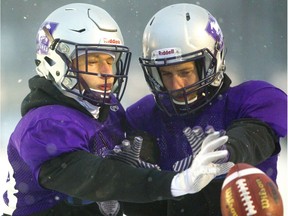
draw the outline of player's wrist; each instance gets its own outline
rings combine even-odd
[[[176,174],[172,180],[171,185],[171,193],[173,197],[176,197],[181,196],[187,194],[187,187],[185,183],[184,177],[185,177],[183,173],[180,173]]]

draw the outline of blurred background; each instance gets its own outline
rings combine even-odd
[[[149,92],[145,82],[144,77],[138,62],[138,58],[141,54],[142,33],[149,19],[160,9],[168,5],[182,2],[178,0],[88,0],[81,1],[60,0],[0,0],[1,6],[1,77],[0,86],[1,90],[0,127],[0,194],[2,194],[7,170],[6,148],[9,137],[20,118],[20,105],[23,98],[29,91],[27,83],[29,78],[36,74],[34,65],[36,33],[40,25],[52,10],[69,3],[80,2],[94,4],[104,9],[112,15],[121,28],[125,43],[131,50],[133,54],[127,89],[122,101],[125,108]],[[227,68],[226,72],[232,79],[232,86],[247,80],[265,80],[275,85],[287,93],[287,0],[241,0],[219,0],[215,1],[207,0],[188,0],[187,3],[192,3],[202,6],[212,13],[219,23],[224,35],[225,44],[228,51],[226,59]],[[280,157],[278,182],[286,210],[285,211],[287,216],[288,192],[287,187],[287,138],[282,140],[282,150]]]

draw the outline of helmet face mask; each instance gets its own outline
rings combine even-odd
[[[119,101],[122,98],[126,87],[128,76],[128,72],[131,56],[128,48],[124,46],[107,45],[99,44],[75,44],[68,41],[59,41],[59,47],[61,43],[69,44],[70,47],[75,46],[73,55],[73,59],[76,63],[76,65],[73,65],[70,60],[67,59],[66,55],[57,49],[56,48],[56,52],[64,59],[62,60],[67,62],[67,71],[63,77],[63,79],[60,84],[62,89],[66,90],[65,91],[73,93],[86,100],[92,104],[99,106],[103,104],[109,105],[113,105],[113,103],[110,103],[110,94],[113,93]],[[114,59],[112,67],[113,74],[109,74],[98,72],[88,70],[88,56],[91,54],[107,54],[111,55]],[[80,75],[84,75],[97,76],[103,80],[105,86],[108,85],[108,80],[113,79],[113,88],[110,90],[104,89],[103,91],[101,90],[93,89],[93,87],[89,87]],[[79,68],[78,61],[79,63],[79,57],[83,55],[85,56],[84,60],[86,66],[84,70]],[[79,90],[80,91],[75,91],[75,88]]]
[[[176,4],[167,7],[157,12],[148,23],[144,31],[143,38],[143,56],[139,58],[140,64],[144,72],[146,81],[154,95],[157,105],[170,116],[175,115],[186,115],[196,111],[208,104],[218,93],[223,83],[223,74],[225,70],[224,51],[224,45],[222,32],[215,19],[208,11],[198,6],[191,4]],[[199,79],[196,83],[190,84],[179,89],[171,91],[164,86],[159,68],[165,66],[181,64],[186,62],[194,62],[196,66]],[[177,97],[182,98],[182,100],[177,100]]]
[[[124,46],[121,32],[117,24],[107,12],[97,6],[79,3],[76,3],[64,6],[51,13],[42,24],[39,29],[37,37],[37,46],[36,69],[38,74],[50,80],[62,91],[69,92],[76,95],[94,105],[100,106],[104,104],[109,105],[115,104],[110,99],[113,93],[119,101],[122,98],[127,84],[127,78],[131,57],[131,53],[128,47]],[[86,57],[86,69],[82,70],[76,65],[71,64],[73,60],[77,62],[80,56],[85,55],[87,56],[94,53],[108,54],[114,58],[112,69],[113,74],[102,73],[102,71],[88,71],[88,63]],[[85,74],[91,76],[101,77],[105,84],[109,82],[107,80],[113,78],[114,80],[112,89],[99,90],[87,85],[79,74]]]
[[[216,72],[216,59],[208,49],[204,49],[193,53],[189,53],[182,56],[173,57],[162,59],[158,59],[154,60],[141,58],[139,60],[143,70],[146,81],[155,97],[158,106],[170,116],[175,115],[185,115],[189,113],[194,112],[201,108],[209,102],[211,98],[211,92],[210,94],[211,87],[215,81],[221,76],[222,72]],[[185,63],[186,62],[195,62],[199,79],[199,81],[176,90],[168,90],[163,84],[160,71],[160,67],[172,65]],[[182,98],[183,101],[180,102],[177,98]],[[194,99],[190,100],[192,94]],[[219,89],[219,86],[215,87]]]

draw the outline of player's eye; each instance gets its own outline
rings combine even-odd
[[[110,58],[106,60],[106,62],[109,66],[110,65],[114,64],[114,58]]]
[[[191,71],[182,71],[178,74],[182,77],[185,77],[190,75],[191,73]]]
[[[100,63],[99,62],[99,61],[95,59],[91,60],[88,60],[88,64],[91,65]]]
[[[164,71],[161,71],[162,78],[163,77],[171,77],[172,75],[172,73]]]

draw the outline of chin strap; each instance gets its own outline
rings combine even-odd
[[[197,94],[195,97],[188,101],[187,100],[187,104],[189,104],[195,102],[198,98]],[[186,105],[186,102],[180,102],[173,99],[172,99],[175,104],[180,105]]]
[[[110,95],[111,91],[106,91],[106,89],[103,91],[98,90],[90,88],[89,87],[85,80],[82,77],[78,76],[78,77],[80,84],[78,84],[78,86],[80,94],[83,98],[83,100],[85,100],[95,106],[100,106],[104,104],[109,104],[110,102]],[[105,86],[107,81],[105,79]],[[82,91],[81,87],[82,85],[83,89]]]
[[[75,100],[83,107],[96,119],[98,119],[99,118],[100,110],[101,107],[100,106],[96,106],[90,103],[86,100],[82,100],[84,99],[81,97],[79,97],[79,93],[75,91],[78,91],[78,89],[73,89],[75,90],[71,90],[76,93],[73,93],[67,91],[63,91],[62,89],[62,93],[66,96],[71,98]]]

